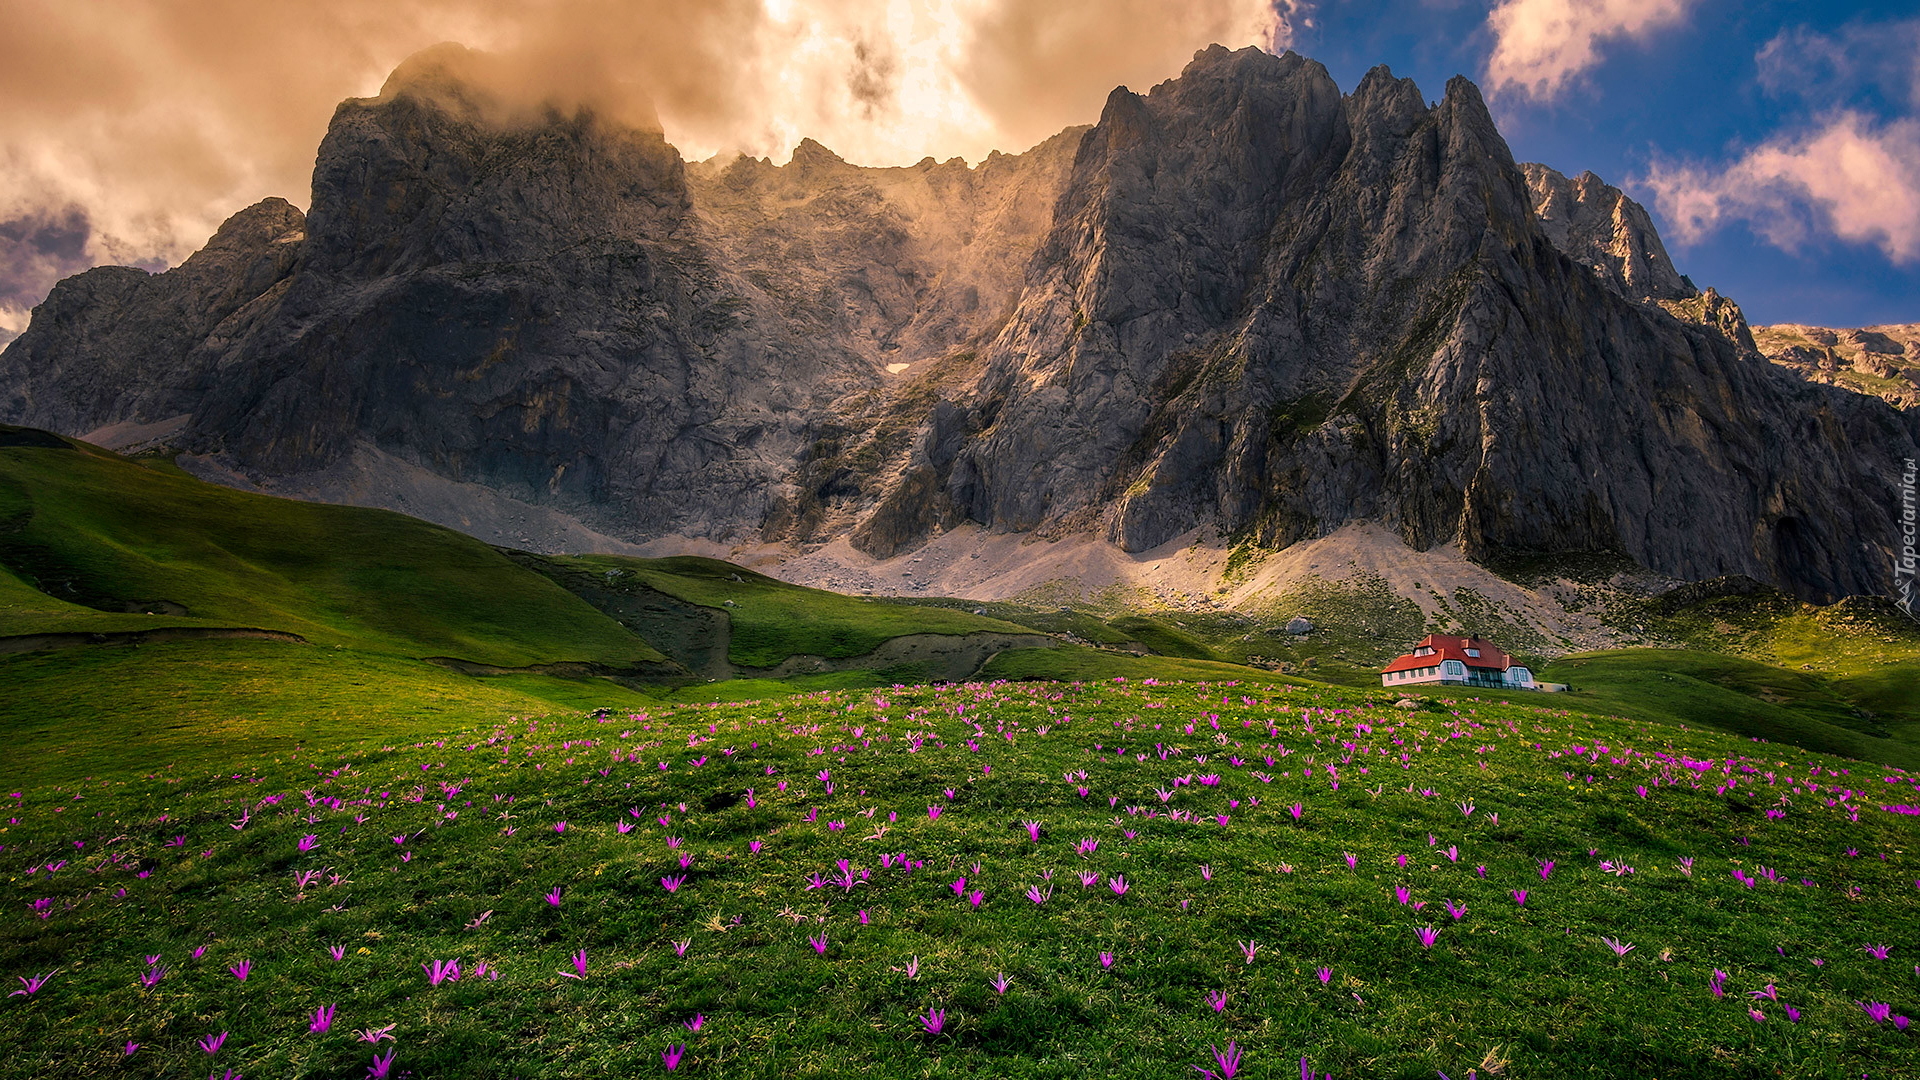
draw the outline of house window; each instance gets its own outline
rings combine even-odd
[[[1465,651],[1467,656],[1478,658],[1480,655],[1480,651],[1476,648],[1467,648]]]

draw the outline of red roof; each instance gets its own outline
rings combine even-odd
[[[1443,660],[1457,660],[1467,667],[1503,672],[1512,664],[1511,658],[1502,650],[1484,639],[1443,635],[1429,635],[1418,643],[1417,648],[1430,648],[1434,651],[1425,655],[1403,654],[1382,670],[1382,674],[1405,670],[1436,666]],[[1477,650],[1478,656],[1469,655],[1467,649]]]

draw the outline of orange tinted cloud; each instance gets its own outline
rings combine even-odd
[[[1778,137],[1747,151],[1725,168],[1711,169],[1696,165],[1658,165],[1644,181],[1677,239],[1688,244],[1727,224],[1740,221],[1775,245],[1792,251],[1816,237],[1833,236],[1845,241],[1876,246],[1894,263],[1920,263],[1920,121],[1910,118],[1881,123],[1851,110],[1835,114],[1808,131]]]
[[[84,255],[89,262],[176,262],[198,246],[226,214],[270,194],[305,205],[313,155],[336,103],[349,96],[372,96],[402,59],[437,42],[454,41],[501,55],[501,84],[532,100],[580,101],[635,121],[656,114],[671,140],[692,158],[739,150],[780,159],[806,135],[863,164],[907,163],[926,155],[980,158],[992,149],[1017,151],[1071,123],[1091,122],[1114,84],[1141,88],[1175,74],[1194,51],[1209,44],[1285,46],[1305,4],[1267,0],[526,0],[148,0],[0,0],[0,204],[0,223],[69,220],[76,213],[90,224]]]
[[[1643,37],[1680,20],[1694,0],[1501,0],[1489,13],[1488,25],[1496,41],[1487,66],[1488,88],[1497,91],[1510,86],[1540,100],[1554,97],[1582,73],[1600,62],[1602,45],[1615,39]]]

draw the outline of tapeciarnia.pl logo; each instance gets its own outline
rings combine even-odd
[[[1920,619],[1920,597],[1916,597],[1916,538],[1920,531],[1920,510],[1916,506],[1916,460],[1909,458],[1904,460],[1904,470],[1901,476],[1901,512],[1899,517],[1901,537],[1901,546],[1897,554],[1894,575],[1897,592],[1896,605],[1910,617]]]

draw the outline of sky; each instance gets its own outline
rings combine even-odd
[[[1920,321],[1920,12],[1906,3],[1703,0],[433,0],[0,0],[0,342],[17,334],[54,280],[101,263],[167,268],[197,249],[228,214],[273,194],[305,207],[314,153],[339,100],[377,94],[387,74],[413,51],[450,39],[506,57],[524,95],[657,119],[688,159],[743,152],[783,161],[801,137],[813,137],[856,163],[882,165],[1020,151],[1070,124],[1093,122],[1114,85],[1145,91],[1210,43],[1295,51],[1322,62],[1347,92],[1371,66],[1385,64],[1436,99],[1455,73],[1477,81],[1518,160],[1543,162],[1570,175],[1590,169],[1648,206],[1680,271],[1738,301],[1755,324],[1799,322],[1838,326]]]

